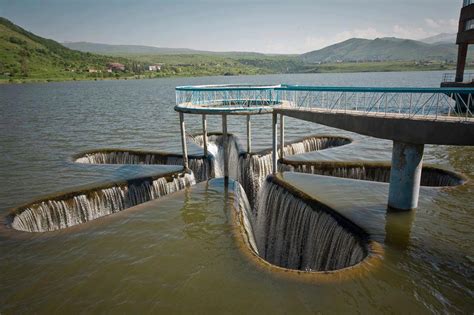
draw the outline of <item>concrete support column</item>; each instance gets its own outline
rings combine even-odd
[[[251,153],[251,126],[250,115],[247,115],[247,153]]]
[[[280,114],[280,159],[283,159],[284,155],[284,118],[283,114]]]
[[[208,155],[208,142],[207,125],[207,121],[206,116],[204,113],[202,116],[203,134],[203,144],[204,156],[207,157]]]
[[[227,121],[227,115],[223,114],[225,115],[222,115],[222,127],[224,155],[223,154],[224,164],[224,176],[225,180],[228,180],[229,174],[229,163],[228,144]]]
[[[456,75],[455,82],[463,82],[464,71],[465,69],[466,60],[468,49],[468,44],[459,44],[458,47],[458,53],[457,62]]]
[[[422,144],[411,144],[394,141],[393,143],[392,162],[391,168],[388,205],[389,209],[402,211],[411,210],[417,208],[422,169],[422,164],[424,145]]]
[[[189,169],[188,158],[187,150],[186,135],[185,130],[184,113],[180,112],[179,113],[180,125],[181,137],[183,156],[183,165],[186,171],[187,170]]]
[[[272,173],[275,174],[277,173],[277,146],[277,124],[278,118],[276,113],[272,113]]]

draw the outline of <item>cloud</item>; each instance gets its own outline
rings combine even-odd
[[[363,29],[348,30],[337,33],[332,36],[307,36],[304,40],[304,44],[299,51],[309,51],[323,48],[330,45],[344,41],[351,38],[359,38],[372,39],[384,37],[393,37],[411,39],[417,40],[436,35],[440,33],[457,33],[458,22],[454,19],[441,19],[435,20],[431,18],[425,18],[423,26],[401,25],[397,24],[392,26],[391,29],[384,31],[379,30],[374,27],[370,27]]]
[[[454,19],[442,19],[436,20],[429,18],[425,18],[424,21],[427,26],[432,30],[436,32],[453,33],[457,31],[458,25],[458,21]]]
[[[394,25],[392,29],[392,32],[390,36],[394,37],[412,39],[420,39],[435,35],[435,33],[427,31],[423,28],[419,27],[415,28],[411,28],[405,27],[398,25]]]

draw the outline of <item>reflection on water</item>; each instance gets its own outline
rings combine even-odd
[[[412,227],[413,222],[415,217],[416,210],[412,211],[406,212],[387,212],[385,220],[385,238],[384,243],[389,246],[402,250],[408,248],[410,241],[410,235]]]
[[[426,146],[425,161],[464,173],[470,180],[466,185],[449,188],[422,188],[417,213],[399,215],[386,214],[387,184],[327,178],[309,179],[312,175],[289,175],[286,180],[303,183],[302,187],[370,232],[373,238],[384,245],[385,256],[381,268],[360,279],[334,284],[315,285],[285,280],[260,271],[241,254],[233,238],[230,212],[234,210],[232,184],[227,191],[219,179],[197,185],[186,190],[68,230],[18,237],[4,233],[0,235],[0,313],[76,313],[80,312],[141,313],[337,313],[473,313],[473,292],[474,249],[472,231],[474,224],[472,215],[474,186],[473,148],[434,146]],[[70,189],[79,185],[150,175],[162,171],[164,166],[83,165],[72,163],[71,156],[79,152],[105,147],[180,152],[178,120],[174,110],[174,86],[217,83],[276,83],[346,85],[439,86],[440,72],[428,73],[396,73],[279,75],[248,77],[219,77],[124,81],[82,82],[0,86],[0,214],[4,214],[11,208],[42,195]],[[304,155],[306,159],[331,160],[390,160],[391,143],[298,121],[286,119],[286,137],[288,141],[310,134],[344,135],[354,139],[353,144]],[[255,151],[271,146],[270,116],[252,117],[253,143]],[[229,117],[229,132],[236,133],[245,144],[245,117]],[[200,132],[202,118],[188,116],[186,123],[190,133]],[[219,131],[221,126],[219,117],[208,117],[209,131]],[[190,153],[203,152],[201,148],[190,146]]]

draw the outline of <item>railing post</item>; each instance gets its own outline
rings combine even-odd
[[[284,115],[282,114],[280,114],[280,159],[283,159],[284,155]]]
[[[250,120],[251,116],[249,115],[247,115],[247,153],[251,153],[251,118]]]
[[[272,173],[275,174],[277,173],[277,119],[278,121],[276,113],[272,113]]]
[[[186,139],[185,126],[184,117],[184,113],[180,112],[179,113],[180,124],[181,136],[182,145],[183,157],[183,165],[186,171],[187,170],[189,169],[188,161],[187,146]]]
[[[224,155],[223,153],[224,165],[224,177],[226,182],[228,181],[229,173],[229,163],[228,144],[227,123],[227,115],[223,114],[225,115],[222,115],[222,125],[223,141]]]
[[[208,157],[208,142],[207,125],[207,121],[206,116],[204,113],[202,116],[203,134],[203,144],[204,156],[207,157]]]

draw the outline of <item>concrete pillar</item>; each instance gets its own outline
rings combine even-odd
[[[280,158],[281,160],[284,156],[284,118],[283,114],[280,114]]]
[[[225,115],[222,115],[222,127],[224,155],[223,157],[224,161],[224,177],[227,182],[229,175],[229,163],[228,144],[227,121],[227,115],[223,114]]]
[[[277,123],[278,119],[276,113],[272,113],[272,173],[275,174],[277,173],[277,146]]]
[[[186,135],[185,130],[184,113],[180,112],[179,111],[180,127],[181,133],[181,137],[183,156],[183,165],[186,171],[187,170],[189,169],[188,158],[187,150]]]
[[[464,71],[465,69],[466,60],[468,49],[468,44],[459,44],[458,47],[458,53],[457,62],[456,75],[455,82],[463,82]]]
[[[203,134],[203,144],[204,156],[207,157],[208,155],[208,142],[207,125],[207,121],[206,116],[204,113],[202,116]]]
[[[389,210],[402,211],[411,210],[417,208],[422,169],[422,164],[424,145],[422,144],[411,144],[394,141],[393,144],[392,161],[390,177],[389,195],[388,204]]]
[[[247,115],[247,153],[251,153],[251,126],[250,115]]]

